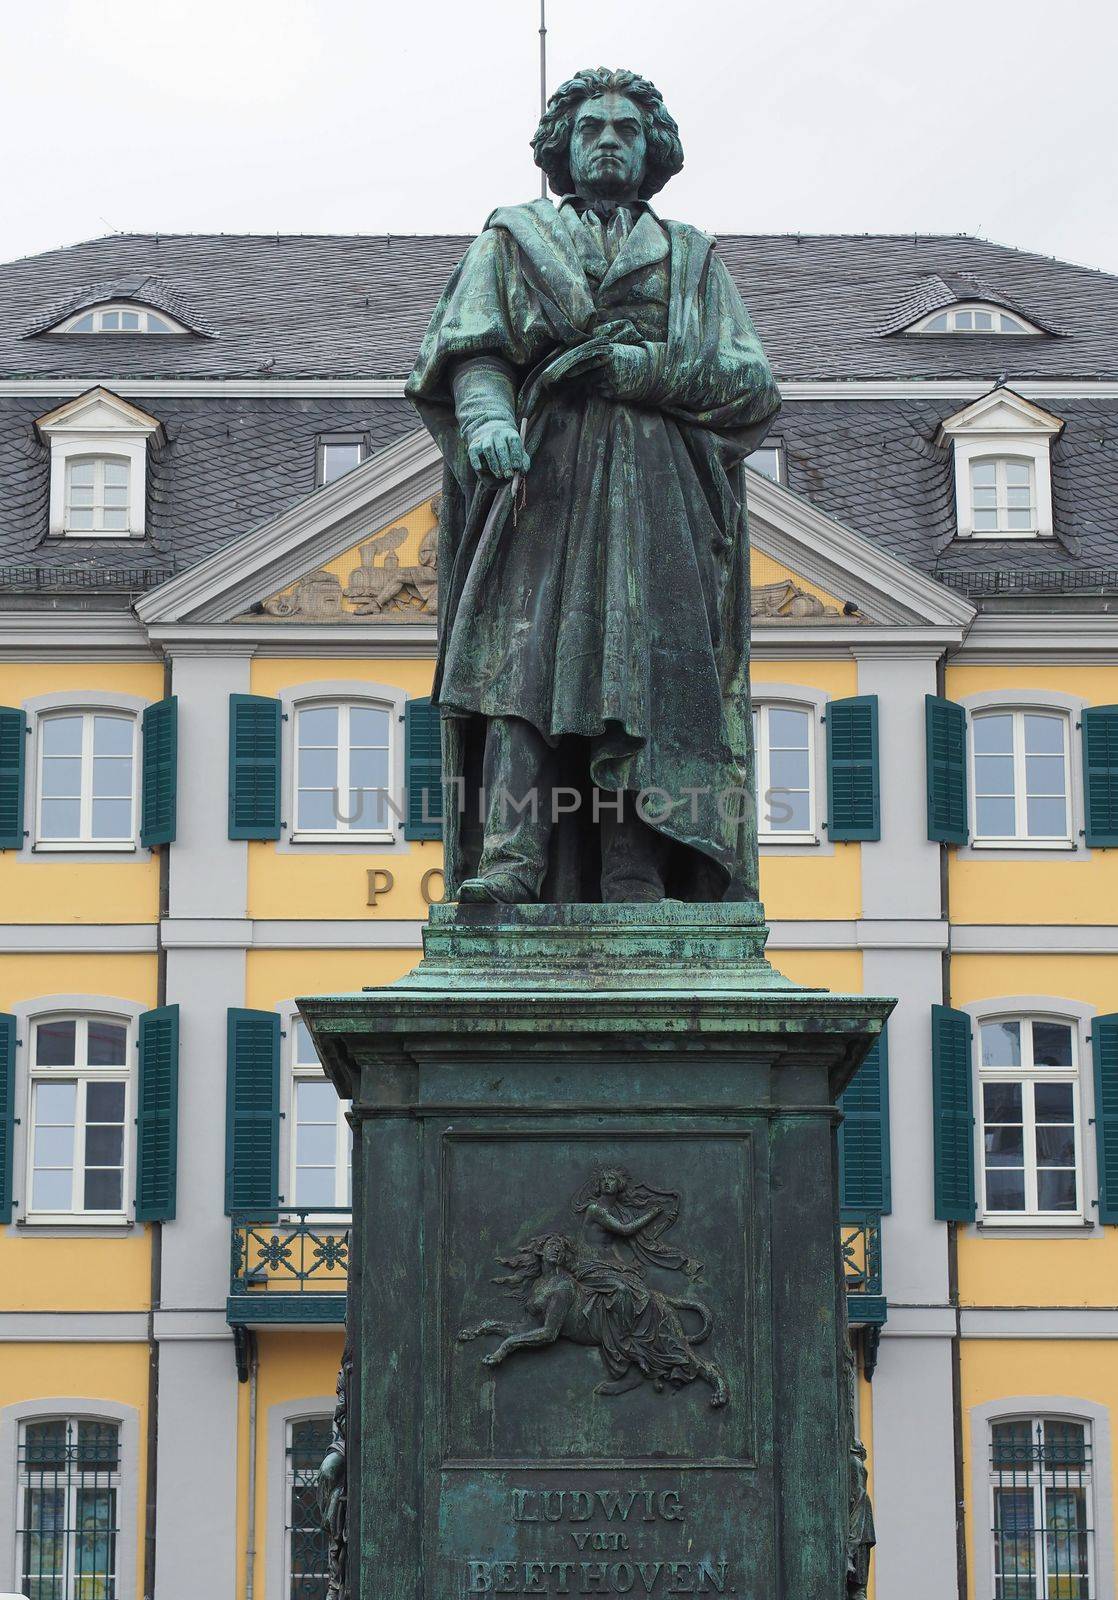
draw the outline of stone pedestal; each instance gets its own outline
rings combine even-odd
[[[835,1100],[877,1033],[893,1002],[800,989],[765,962],[763,913],[758,905],[667,904],[433,908],[422,963],[407,979],[381,989],[299,1002],[333,1082],[353,1102],[355,1181],[350,1314],[355,1366],[348,1400],[349,1591],[360,1600],[450,1600],[477,1594],[726,1594],[761,1600],[839,1600],[845,1591],[850,1442],[836,1192]]]

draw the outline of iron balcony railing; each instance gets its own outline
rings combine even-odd
[[[852,1325],[880,1325],[886,1321],[886,1301],[884,1293],[880,1216],[875,1213],[867,1213],[857,1217],[848,1216],[840,1225],[840,1244],[849,1318]]]
[[[350,1211],[340,1208],[281,1208],[263,1221],[259,1212],[235,1213],[232,1218],[230,1290],[227,1315],[230,1323],[251,1326],[281,1323],[341,1323],[344,1319],[351,1226]],[[840,1244],[851,1324],[880,1324],[885,1321],[886,1305],[883,1287],[880,1216],[868,1213],[840,1224]]]
[[[262,1221],[260,1212],[232,1214],[230,1292],[227,1304],[228,1321],[233,1325],[252,1326],[282,1323],[339,1323],[344,1322],[351,1225],[349,1208],[281,1208]]]

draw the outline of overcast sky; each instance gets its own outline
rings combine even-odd
[[[112,232],[465,232],[477,230],[493,205],[528,199],[539,189],[528,145],[538,110],[538,0],[41,0],[32,5],[0,0],[0,260]],[[657,202],[663,213],[721,232],[965,232],[1118,272],[1118,131],[1115,126],[1118,9],[1111,0],[846,0],[548,0],[550,90],[583,64],[629,65],[656,81],[681,127],[688,164]]]

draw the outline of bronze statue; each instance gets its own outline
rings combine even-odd
[[[441,634],[434,692],[443,716],[447,898],[463,901],[622,901],[755,899],[756,843],[748,679],[748,546],[741,462],[764,436],[780,405],[778,391],[745,307],[709,236],[685,224],[661,220],[648,203],[684,162],[678,130],[655,86],[629,70],[582,70],[553,94],[532,144],[557,198],[497,209],[454,272],[432,320],[407,390],[444,454],[445,470],[439,556]]]

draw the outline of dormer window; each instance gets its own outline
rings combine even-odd
[[[951,334],[1020,335],[1031,336],[1041,334],[1041,330],[1021,317],[992,304],[975,303],[967,304],[959,303],[938,311],[914,324],[907,331],[913,334]]]
[[[191,331],[164,313],[133,303],[109,303],[80,312],[61,323],[51,331],[59,333],[120,333],[143,334],[179,334]]]
[[[147,443],[163,443],[163,431],[159,420],[103,388],[95,388],[36,420],[38,434],[50,446],[50,532],[57,535],[91,538],[139,536],[145,532]]]
[[[1063,427],[1063,421],[1005,388],[994,391],[942,422],[939,441],[951,444],[954,457],[958,537],[963,538],[1044,538],[1053,535],[1050,446]]]

